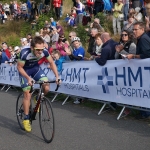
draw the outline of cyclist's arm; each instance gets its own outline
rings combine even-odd
[[[26,62],[22,61],[18,60],[17,63],[17,68],[20,74],[25,77],[29,82],[31,79],[25,71],[23,67],[25,63]]]
[[[57,68],[51,56],[48,56],[47,59],[48,63],[49,61],[50,67],[55,75],[56,77],[56,81],[58,81],[59,77],[58,73]]]

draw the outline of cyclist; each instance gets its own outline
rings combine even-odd
[[[23,122],[24,129],[28,132],[31,132],[31,125],[29,119],[29,110],[31,94],[29,93],[32,83],[33,79],[36,81],[42,80],[43,81],[48,81],[48,79],[45,74],[43,70],[40,67],[38,63],[38,62],[41,58],[46,57],[47,60],[50,65],[52,70],[54,73],[56,77],[56,83],[59,84],[58,81],[59,78],[56,66],[49,53],[44,47],[44,40],[39,36],[37,36],[33,38],[31,42],[31,46],[29,48],[29,46],[24,49],[21,50],[20,57],[17,63],[17,67],[19,72],[20,82],[22,88],[24,93],[23,103],[24,113],[25,114]],[[45,95],[49,90],[49,84],[47,83],[45,84],[43,84],[44,92]]]

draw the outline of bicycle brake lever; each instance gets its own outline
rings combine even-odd
[[[57,91],[60,85],[58,84],[57,85],[57,86],[55,90],[56,91]],[[59,83],[60,79],[58,79],[58,81]]]

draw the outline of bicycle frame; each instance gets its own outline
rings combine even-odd
[[[35,119],[37,112],[37,111],[40,105],[41,101],[44,96],[43,90],[43,86],[41,86],[45,83],[53,83],[56,81],[51,81],[45,82],[37,81],[39,82],[35,82],[35,84],[39,84],[40,86],[40,88],[38,94],[38,100],[34,109],[33,108],[33,112],[31,112],[30,122],[31,121],[32,123],[32,120],[37,120]],[[59,86],[58,84],[55,90],[56,92],[58,90]],[[31,86],[30,94],[31,92],[32,94],[33,88],[33,86]]]
[[[40,89],[39,90],[37,99],[38,99],[36,104],[34,108],[32,114],[31,112],[31,116],[30,120],[32,123],[32,120],[37,120],[35,119],[37,112],[37,111],[40,105],[41,101],[41,100],[43,97],[44,96],[42,84],[40,84]]]

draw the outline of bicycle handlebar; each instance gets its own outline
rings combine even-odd
[[[30,93],[34,92],[33,91],[33,86],[35,84],[40,84],[41,85],[45,83],[56,83],[56,81],[54,80],[52,81],[33,81],[33,85],[32,85],[31,84],[31,88],[29,92]],[[56,91],[57,91],[60,85],[58,83],[55,90]],[[60,79],[58,79],[58,82],[60,82]]]

